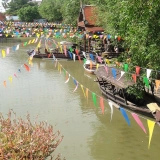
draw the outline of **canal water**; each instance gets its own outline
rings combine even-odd
[[[31,71],[27,72],[23,64],[27,64],[28,55],[26,53],[27,49],[32,49],[33,45],[28,45],[24,47],[20,46],[19,50],[15,51],[11,51],[5,58],[0,57],[0,112],[6,115],[10,109],[13,109],[17,116],[25,118],[25,114],[29,113],[32,121],[46,121],[53,126],[54,130],[60,130],[61,134],[64,135],[64,139],[55,151],[55,154],[61,153],[62,157],[64,157],[68,160],[146,160],[158,160],[160,156],[159,148],[160,146],[160,126],[155,125],[150,147],[148,150],[148,145],[149,133],[146,119],[140,118],[146,128],[147,134],[144,133],[134,120],[129,112],[127,112],[131,122],[131,125],[129,126],[120,112],[114,107],[112,120],[110,122],[111,116],[111,110],[106,99],[104,102],[105,108],[105,113],[103,116],[99,104],[99,97],[101,93],[96,82],[94,82],[95,77],[85,72],[82,65],[79,61],[58,61],[62,66],[60,71],[53,60],[43,59],[33,59],[33,64],[29,66]],[[89,91],[88,103],[84,96],[80,85],[83,85],[84,91],[87,87]],[[6,47],[11,47],[18,43],[1,43],[0,49],[6,49]],[[92,92],[96,93],[97,105],[95,108],[92,97]],[[65,83],[66,79],[66,73],[70,73],[71,77],[68,83]],[[79,82],[79,86],[77,90],[73,92],[75,88],[74,79]],[[9,81],[9,76],[13,76],[13,82]],[[4,87],[4,81],[6,81],[6,87]]]

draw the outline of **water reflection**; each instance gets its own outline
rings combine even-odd
[[[130,160],[134,159],[143,160],[157,159],[160,153],[158,152],[159,146],[159,137],[160,129],[157,125],[155,127],[151,143],[151,147],[148,151],[148,129],[146,134],[142,131],[130,115],[128,114],[131,121],[131,126],[129,127],[121,114],[118,110],[114,109],[113,120],[110,123],[110,108],[105,100],[105,115],[102,115],[100,108],[96,108],[93,103],[91,92],[95,92],[96,94],[101,96],[101,93],[96,83],[92,81],[96,78],[92,75],[85,73],[82,64],[77,61],[76,62],[70,61],[60,61],[65,70],[71,74],[79,83],[90,90],[89,95],[88,104],[79,85],[79,87],[77,91],[73,93],[75,86],[72,77],[67,84],[63,83],[66,81],[66,76],[63,71],[60,73],[52,60],[36,59],[33,60],[33,65],[28,73],[22,65],[27,62],[28,55],[27,57],[26,51],[30,46],[23,48],[22,46],[19,50],[10,54],[5,58],[0,60],[0,70],[1,74],[0,79],[1,84],[0,87],[0,111],[6,114],[11,107],[18,115],[24,117],[28,111],[29,112],[33,121],[38,114],[37,121],[45,120],[54,126],[55,130],[59,129],[64,136],[64,139],[57,149],[56,153],[61,153],[66,159],[77,160],[85,159],[86,160]],[[15,73],[17,74],[18,78],[14,77],[11,84],[7,78]],[[142,120],[147,130],[147,121],[142,119]],[[7,82],[7,87],[2,86],[5,79]],[[99,106],[99,99],[97,96],[97,103]],[[21,68],[21,72],[17,72],[19,68]],[[4,44],[1,49],[6,46]],[[7,45],[8,46],[13,44]]]

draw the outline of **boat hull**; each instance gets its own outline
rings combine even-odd
[[[127,101],[127,104],[126,102],[123,98],[118,95],[114,95],[112,91],[113,90],[110,90],[103,86],[102,84],[98,83],[100,89],[105,98],[108,98],[106,99],[110,100],[116,104],[116,106],[124,108],[139,114],[147,117],[154,118],[155,118],[151,111],[145,106],[138,106],[134,104],[131,102]]]

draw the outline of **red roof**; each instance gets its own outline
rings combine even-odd
[[[97,16],[96,18],[96,13],[95,8],[96,10],[95,6],[84,6],[83,11],[84,9],[84,16],[86,21],[87,19],[88,24],[91,25],[95,25],[96,24]]]
[[[2,13],[0,13],[0,20],[3,21],[6,19],[5,15]]]

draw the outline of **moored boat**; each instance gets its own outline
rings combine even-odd
[[[96,63],[91,60],[87,60],[83,65],[84,68],[87,73],[94,74],[95,71],[97,67]]]
[[[160,119],[160,101],[152,95],[144,90],[144,97],[140,99],[135,99],[137,98],[133,95],[128,93],[127,90],[128,88],[133,86],[134,84],[135,83],[131,80],[128,80],[125,76],[121,74],[121,70],[117,70],[116,75],[114,75],[113,71],[113,67],[103,66],[101,67],[99,67],[95,72],[96,78],[97,76],[96,82],[98,82],[99,87],[103,95],[108,99],[115,103],[117,106],[125,108],[139,114],[144,115],[148,117],[156,119],[156,122],[159,123]]]

